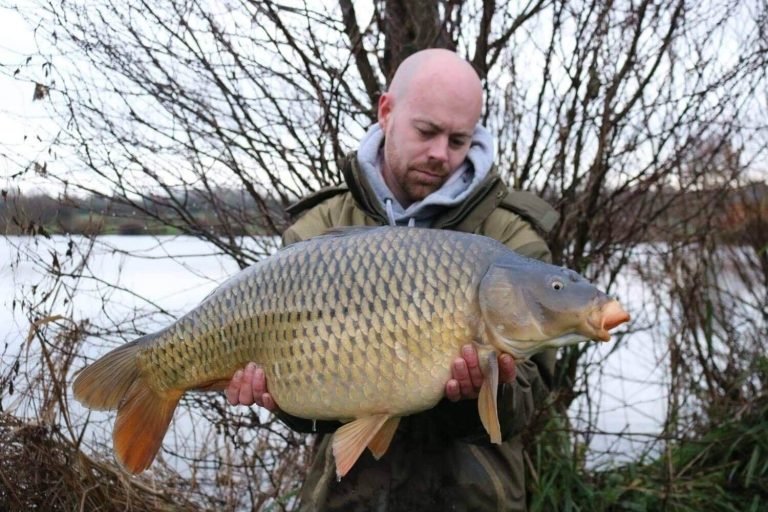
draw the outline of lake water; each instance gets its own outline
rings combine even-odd
[[[239,270],[233,259],[221,256],[213,245],[192,237],[104,236],[97,239],[89,259],[88,273],[93,277],[79,280],[77,294],[67,300],[68,304],[50,312],[65,314],[76,320],[88,318],[98,325],[109,319],[146,330],[169,322],[171,318],[193,307],[225,278]],[[587,371],[579,377],[578,388],[588,391],[591,401],[582,397],[575,402],[571,412],[575,428],[591,430],[591,464],[632,458],[660,431],[665,412],[665,347],[656,346],[647,332],[636,332],[623,338],[617,350],[608,355],[615,348],[612,343],[591,345],[589,353]],[[63,256],[69,239],[62,236],[49,239],[14,237],[0,239],[0,341],[6,348],[2,352],[5,365],[27,334],[29,326],[15,301],[24,296],[29,297],[34,285],[43,290],[46,286],[40,263],[51,263],[55,251],[65,273],[74,265]],[[630,276],[620,281],[613,291],[633,317],[630,329],[650,323],[643,284]],[[95,357],[114,347],[119,340],[98,340],[90,340],[88,355]],[[176,417],[172,429],[191,429],[197,420]],[[166,310],[168,315],[145,316],[140,313],[153,309],[152,304]],[[96,424],[109,423],[108,414],[101,413],[91,419]],[[80,261],[78,250],[84,239],[75,238],[74,261]],[[12,397],[3,396],[4,410],[13,404]],[[16,257],[20,252],[35,255],[30,259]],[[609,457],[602,455],[607,449],[612,453]]]

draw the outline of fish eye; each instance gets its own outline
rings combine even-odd
[[[551,286],[553,290],[558,291],[564,288],[564,284],[561,280],[557,279],[555,279],[551,282]]]

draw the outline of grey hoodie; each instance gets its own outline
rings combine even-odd
[[[427,227],[431,224],[431,220],[443,209],[456,206],[466,199],[483,180],[492,168],[494,159],[493,140],[486,128],[479,124],[475,128],[469,151],[464,162],[440,188],[423,199],[412,204],[407,208],[402,207],[385,183],[382,174],[384,133],[377,122],[368,131],[361,141],[357,154],[358,162],[362,171],[388,216],[390,225],[412,225]]]

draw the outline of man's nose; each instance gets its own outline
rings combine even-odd
[[[430,159],[439,161],[444,163],[448,163],[448,158],[449,144],[448,137],[444,136],[438,136],[433,138],[430,144],[428,155]]]

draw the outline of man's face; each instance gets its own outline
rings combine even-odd
[[[465,160],[480,113],[480,102],[462,95],[461,91],[438,85],[431,87],[411,87],[408,93],[396,98],[389,93],[383,95],[379,104],[379,122],[385,134],[383,175],[386,183],[400,203],[405,207],[424,198],[441,187]]]

